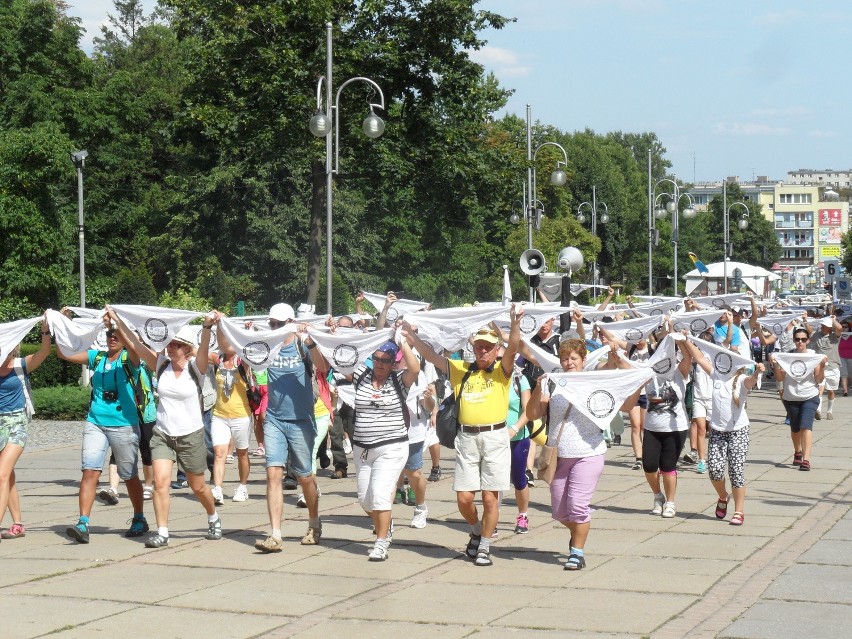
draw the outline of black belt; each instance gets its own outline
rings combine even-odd
[[[461,425],[462,432],[469,433],[479,433],[499,430],[506,427],[506,421],[500,423],[485,425]]]

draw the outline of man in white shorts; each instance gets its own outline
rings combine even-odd
[[[841,325],[837,321],[834,315],[823,317],[820,323],[820,328],[811,335],[809,346],[815,353],[826,355],[828,359],[825,369],[825,377],[824,382],[820,387],[820,406],[816,414],[816,419],[821,419],[823,412],[822,392],[827,390],[828,398],[825,415],[827,419],[833,419],[833,405],[835,397],[835,393],[838,389],[840,384],[840,362],[838,348],[840,337],[843,330]]]
[[[499,492],[510,490],[511,454],[506,419],[508,412],[508,400],[514,364],[520,338],[519,322],[524,311],[513,306],[510,312],[511,326],[509,340],[501,362],[496,362],[500,343],[498,331],[486,327],[479,329],[471,338],[475,360],[472,364],[440,356],[411,330],[417,351],[439,371],[447,373],[456,396],[460,398],[458,418],[460,427],[455,442],[456,458],[453,488],[457,493],[457,502],[460,513],[471,526],[470,538],[465,551],[477,566],[491,566],[490,543],[499,516]],[[476,493],[482,491],[483,511],[481,521],[474,501]]]

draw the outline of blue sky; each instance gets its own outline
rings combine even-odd
[[[518,19],[501,31],[486,31],[487,46],[472,56],[495,74],[503,86],[516,90],[506,110],[524,117],[526,104],[531,103],[533,118],[567,131],[590,129],[600,133],[616,130],[635,132],[654,131],[661,140],[678,178],[688,181],[712,181],[736,174],[743,181],[762,174],[776,180],[785,179],[787,171],[802,168],[852,169],[849,149],[852,120],[847,114],[852,88],[845,74],[850,60],[848,42],[852,36],[852,3],[844,0],[481,0],[479,7]],[[112,8],[112,0],[70,0],[70,14],[83,18],[89,41]]]

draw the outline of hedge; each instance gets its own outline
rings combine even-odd
[[[34,389],[61,386],[69,386],[78,384],[81,372],[81,366],[60,359],[56,356],[55,349],[36,370],[30,375],[31,383]],[[24,357],[39,351],[40,344],[34,344],[22,343],[21,348],[21,356]]]
[[[88,413],[90,398],[90,388],[86,388],[75,385],[48,387],[33,387],[33,401],[35,408],[35,419],[80,421],[85,419]]]

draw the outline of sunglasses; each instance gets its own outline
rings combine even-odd
[[[108,339],[118,339],[117,331],[113,330],[109,330],[105,332],[107,340]]]
[[[808,340],[808,338],[794,338],[793,342],[807,342]]]
[[[385,364],[389,364],[393,362],[395,358],[387,358],[383,357],[379,358],[380,357],[373,357],[373,361],[374,363]]]

